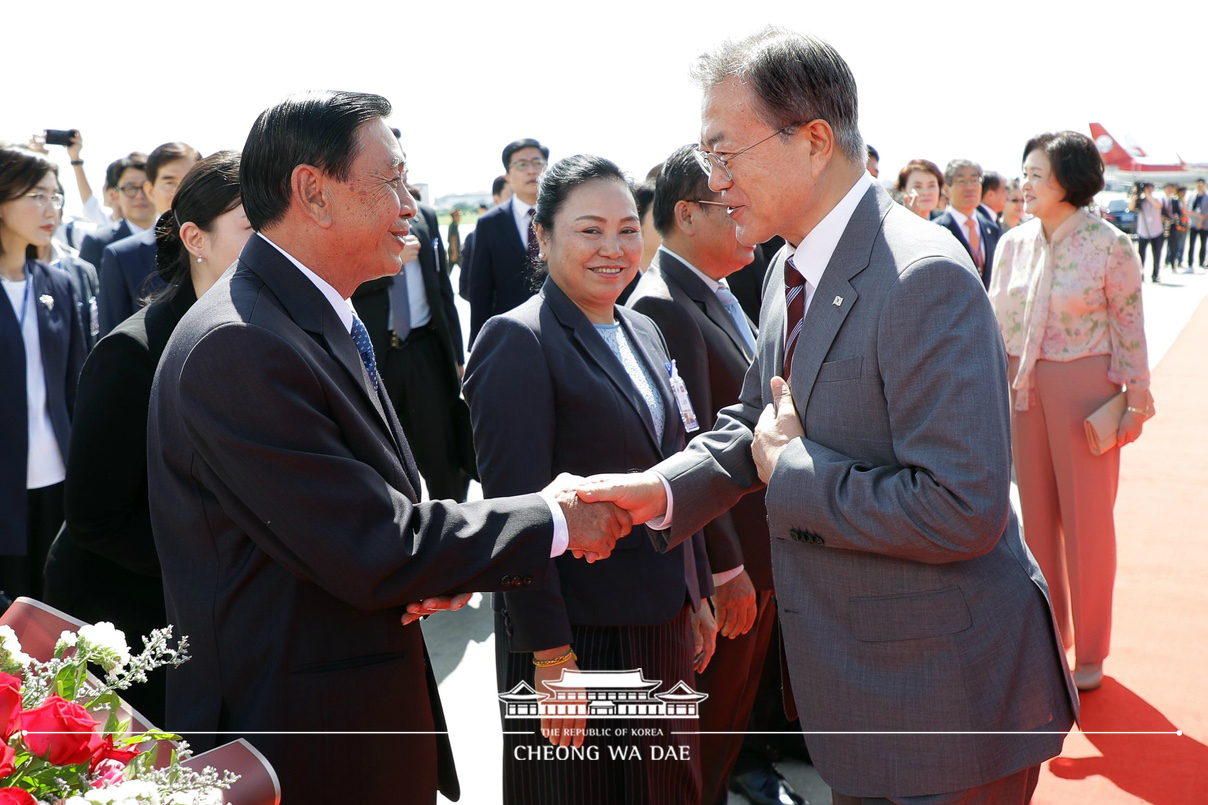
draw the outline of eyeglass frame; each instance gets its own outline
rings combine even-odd
[[[720,152],[703,150],[699,145],[692,152],[697,162],[707,177],[711,178],[715,163],[721,169],[727,182],[733,182],[733,176],[727,164],[737,157],[746,153],[776,136],[788,133],[790,129],[796,129],[806,124],[806,122],[798,122],[782,127],[759,141],[736,152]]]
[[[140,193],[146,197],[146,191],[143,184],[127,184],[114,188],[128,199],[135,199]]]
[[[508,167],[509,172],[513,169],[524,171],[535,168],[540,172],[548,165],[548,161],[544,159],[519,159],[510,163]]]
[[[725,202],[700,199],[684,199],[687,201],[698,204],[725,207],[729,207],[729,204]]]
[[[48,202],[54,211],[62,211],[65,203],[65,198],[64,194],[57,192],[49,195],[39,190],[35,190],[23,194],[22,198],[27,198],[31,200],[40,207],[45,208]]]

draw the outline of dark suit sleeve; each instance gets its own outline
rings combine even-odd
[[[157,577],[161,574],[152,535],[146,488],[147,409],[154,369],[147,347],[121,330],[101,340],[86,361],[79,385],[79,401],[68,458],[65,497],[68,534],[75,542],[142,576]]]
[[[313,363],[304,348],[263,327],[230,323],[205,333],[184,359],[178,373],[179,417],[195,453],[190,470],[199,485],[216,496],[215,505],[274,562],[354,607],[367,610],[383,609],[450,592],[502,589],[501,574],[531,574],[535,586],[545,582],[554,528],[549,508],[537,494],[461,505],[439,500],[417,505],[351,448],[329,400],[335,389],[322,373],[329,366]],[[366,416],[376,416],[365,402]]]
[[[101,269],[99,273],[100,286],[98,296],[99,322],[99,335],[103,337],[132,314],[130,296],[116,252],[111,247],[106,247],[101,257]]]
[[[472,349],[478,333],[491,314],[495,292],[492,239],[493,232],[488,231],[493,223],[490,218],[480,220],[471,257],[472,262],[469,295],[471,314],[469,337]]]
[[[699,328],[690,313],[673,300],[653,295],[640,295],[633,300],[630,306],[635,310],[648,316],[656,323],[666,342],[668,351],[685,383],[694,410],[703,430],[708,428],[717,412],[711,392],[707,348]],[[704,526],[704,540],[708,561],[713,573],[720,573],[737,567],[743,563],[741,544],[730,513],[726,512]]]
[[[85,236],[79,250],[79,257],[93,266],[99,268],[102,255],[102,250],[103,246],[96,236],[90,233]]]
[[[544,488],[555,476],[554,460],[556,419],[555,394],[548,366],[536,333],[509,317],[496,317],[484,328],[479,346],[471,354],[464,389],[472,414],[475,443],[485,496],[521,494]],[[571,644],[571,629],[561,590],[560,580],[555,561],[549,560],[549,574],[544,589],[504,594],[505,605],[512,629],[511,646],[515,652],[535,651]]]
[[[461,248],[461,258],[459,264],[459,286],[458,293],[464,300],[469,301],[470,285],[471,281],[470,274],[470,264],[472,259],[475,236],[475,231],[473,230],[465,236]]]

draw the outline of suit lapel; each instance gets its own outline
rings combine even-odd
[[[297,277],[301,274],[286,257],[261,237],[253,234],[241,254],[240,263],[261,278],[277,297],[293,321],[302,329],[318,337],[327,350],[353,381],[363,399],[376,413],[379,421],[403,463],[417,500],[420,488],[414,461],[400,436],[386,411],[385,394],[374,391],[357,348],[325,296],[306,277]]]
[[[67,301],[55,297],[50,286],[49,277],[31,261],[26,261],[31,300],[33,307],[33,314],[36,318],[39,337],[41,356],[47,376],[60,366],[65,365],[66,357],[61,350],[61,339],[54,336],[55,323],[52,319],[56,318],[54,311],[42,302],[43,298],[49,298],[52,305],[63,304]]]
[[[648,424],[648,433],[655,445],[659,447],[661,456],[667,456],[674,452],[677,441],[677,428],[683,427],[670,385],[669,374],[666,363],[655,350],[655,344],[651,343],[637,328],[631,320],[633,313],[627,309],[617,307],[617,317],[640,358],[644,363],[661,401],[664,412],[664,425],[661,445],[644,399],[638,396],[642,410],[647,416],[642,420]]]
[[[655,265],[667,281],[678,287],[701,309],[705,316],[723,331],[743,356],[750,362],[753,356],[733,319],[712,290],[681,261],[661,249],[655,256]],[[755,325],[751,325],[752,333],[756,333]]]
[[[840,328],[857,301],[858,294],[849,281],[869,265],[874,234],[880,229],[883,212],[880,204],[882,191],[874,187],[859,202],[825,270],[808,308],[794,354],[791,370],[791,387],[799,416],[804,422],[809,401],[819,370]],[[780,307],[783,312],[784,304],[782,299]]]
[[[508,200],[503,217],[506,223],[507,239],[522,256],[527,260],[528,256],[526,243],[521,237],[515,221],[515,212],[512,199]]]
[[[641,420],[654,448],[661,449],[654,427],[649,409],[620,362],[591,323],[575,304],[551,279],[547,278],[542,290],[551,308],[564,327],[570,330],[572,339],[583,353],[602,370],[616,388],[629,403]]]

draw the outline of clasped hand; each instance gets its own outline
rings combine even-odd
[[[792,441],[805,435],[802,424],[794,405],[789,385],[780,376],[771,378],[771,391],[774,403],[767,406],[762,413],[754,431],[752,445],[752,455],[760,478],[765,484],[769,482],[781,453]]]
[[[581,497],[578,490],[586,484],[586,479],[563,472],[542,492],[553,498],[561,508],[567,522],[569,541],[567,548],[576,558],[584,558],[589,562],[607,558],[615,546],[616,541],[628,534],[635,519],[625,509],[606,500],[590,501]]]

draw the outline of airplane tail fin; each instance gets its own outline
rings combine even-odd
[[[1134,161],[1132,157],[1118,141],[1107,132],[1101,124],[1092,121],[1090,125],[1091,135],[1106,165],[1114,165],[1126,168],[1130,166]]]

